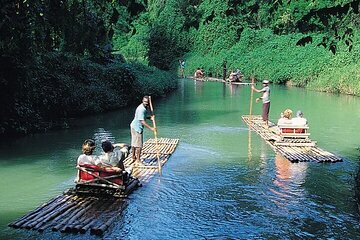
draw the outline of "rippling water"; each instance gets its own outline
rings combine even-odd
[[[105,239],[359,239],[359,217],[354,196],[354,178],[358,163],[360,137],[356,132],[360,115],[360,98],[340,96],[306,91],[302,89],[272,86],[272,102],[270,118],[276,120],[281,110],[288,108],[303,110],[310,123],[311,136],[322,148],[344,157],[344,162],[331,164],[301,163],[293,164],[279,156],[255,133],[250,133],[241,120],[241,114],[248,114],[250,93],[248,86],[230,86],[219,83],[186,80],[179,83],[179,90],[166,98],[154,101],[159,137],[180,138],[180,145],[164,167],[162,176],[156,176],[129,197],[127,207],[123,215],[104,235]],[[3,142],[0,146],[1,177],[0,216],[0,238],[11,239],[98,239],[89,235],[77,235],[48,232],[40,234],[36,232],[10,229],[7,224],[73,185],[75,173],[74,165],[79,154],[82,141],[86,138],[93,137],[99,142],[103,139],[124,142],[130,142],[129,124],[136,106],[129,109],[77,120],[77,127],[69,130],[31,136],[12,142]],[[254,113],[260,113],[262,105],[254,105]],[[145,137],[153,137],[147,130]]]

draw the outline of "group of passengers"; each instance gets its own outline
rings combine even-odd
[[[281,113],[281,116],[279,120],[278,121],[277,125],[284,125],[303,126],[307,126],[307,120],[304,116],[302,111],[297,111],[296,116],[295,118],[292,118],[292,110],[290,109],[286,109],[285,111]]]
[[[238,69],[237,69],[233,71],[232,71],[229,76],[228,80],[231,82],[241,82],[243,77],[243,76],[242,72]]]
[[[86,164],[93,165],[104,168],[106,170],[112,170],[117,172],[121,172],[125,171],[128,176],[131,172],[131,169],[126,169],[123,162],[129,153],[130,147],[129,145],[122,143],[113,144],[107,140],[102,142],[102,147],[103,153],[100,155],[94,155],[94,151],[96,147],[94,139],[88,139],[83,142],[82,148],[82,154],[78,157],[77,164],[79,166]]]

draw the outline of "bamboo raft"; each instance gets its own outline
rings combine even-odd
[[[62,194],[52,199],[20,218],[9,224],[10,227],[24,229],[36,230],[40,232],[47,230],[57,231],[69,233],[85,233],[90,230],[90,234],[101,235],[120,217],[127,204],[126,199],[109,196],[101,196],[79,195],[72,188],[67,190]],[[124,162],[126,167],[133,166],[132,176],[139,179],[141,183],[148,182],[158,171],[158,152],[161,165],[164,165],[175,150],[178,144],[179,139],[158,138],[157,145],[154,139],[150,139],[144,143],[141,159],[142,163],[137,166],[129,156]],[[128,195],[137,187],[131,185],[127,192]]]
[[[225,80],[218,78],[211,77],[197,78],[193,77],[189,77],[187,78],[192,79],[198,81],[202,81],[207,82],[205,81],[216,82],[220,82],[233,85],[250,85],[253,83],[247,82],[242,82],[226,81]]]
[[[320,163],[325,162],[338,162],[343,160],[339,157],[318,147],[316,142],[308,138],[301,138],[299,139],[295,138],[283,139],[279,134],[276,129],[276,124],[269,122],[269,126],[268,129],[261,117],[257,115],[253,116],[245,115],[242,118],[244,122],[248,125],[251,130],[253,130],[263,138],[274,150],[282,155],[287,159],[292,162],[316,162]]]

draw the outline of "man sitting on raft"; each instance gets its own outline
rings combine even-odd
[[[307,126],[307,119],[303,117],[303,112],[299,110],[298,112],[297,110],[296,117],[292,119],[292,123],[295,125],[300,126]]]
[[[112,169],[112,170],[121,171],[126,171],[128,176],[129,175],[130,175],[133,169],[129,168],[125,169],[124,163],[123,162],[127,156],[129,152],[130,147],[128,144],[120,143],[116,144],[112,144],[110,141],[106,140],[107,141],[102,142],[102,148],[104,152],[99,158],[100,158],[100,163],[102,167],[108,167]]]

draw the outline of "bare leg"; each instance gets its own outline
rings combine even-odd
[[[136,151],[137,149],[136,154],[136,158],[138,163],[140,164],[141,163],[140,159],[141,161],[140,156],[141,158],[141,152],[142,148],[137,148]]]
[[[133,147],[132,150],[132,160],[135,161],[136,161],[136,154],[137,148]]]

